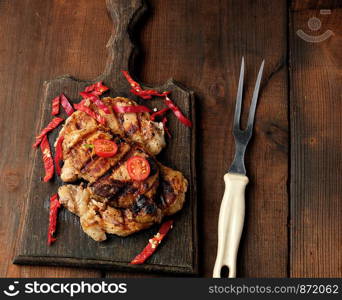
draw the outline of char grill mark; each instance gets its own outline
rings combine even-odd
[[[94,159],[89,161],[82,167],[80,172],[83,178],[87,180],[91,183],[110,173],[122,164],[125,158],[131,149],[130,145],[123,142],[118,145],[118,151],[116,155],[112,157],[107,158],[99,157],[98,156]]]
[[[60,202],[72,212],[78,215],[84,232],[97,241],[106,240],[106,233],[125,236],[149,227],[156,223],[160,223],[163,217],[173,214],[181,209],[185,200],[185,194],[187,187],[187,181],[181,173],[161,165],[152,155],[157,155],[165,144],[162,127],[158,124],[151,121],[148,113],[106,114],[89,102],[87,105],[106,119],[107,128],[99,124],[82,112],[78,111],[68,118],[60,134],[64,136],[63,149],[64,162],[61,179],[66,182],[74,182],[79,179],[84,180],[84,184],[78,185],[64,185],[59,188]],[[136,155],[146,158],[150,165],[150,173],[148,178],[143,181],[133,181],[129,176],[126,163],[129,158]],[[108,158],[98,157],[93,149],[84,146],[84,144],[92,144],[97,138],[103,138],[115,141],[118,146],[118,151],[115,156]],[[103,101],[112,112],[112,105],[118,103],[125,105],[138,105],[133,101],[123,98],[104,98]]]
[[[93,132],[88,134],[84,137],[85,138],[80,139],[74,146],[69,149],[69,152],[65,155],[66,159],[70,159],[73,163],[73,167],[77,169],[77,170],[81,170],[84,166],[90,163],[94,158],[95,154],[93,150],[89,148],[85,147],[85,144],[91,144],[97,139],[107,138],[111,137],[107,134],[103,132]]]
[[[89,162],[81,171],[81,176],[88,181],[93,194],[98,196],[99,201],[105,201],[106,198],[110,206],[123,208],[127,208],[133,205],[135,198],[139,195],[144,194],[148,197],[153,198],[157,190],[159,183],[159,168],[155,160],[146,154],[138,145],[132,144],[130,145],[123,140],[119,145],[119,152],[112,158],[97,158]],[[151,165],[151,172],[149,177],[145,180],[141,182],[137,181],[132,181],[127,172],[126,163],[129,158],[136,155],[146,157]],[[106,167],[95,167],[102,161],[107,162]],[[98,169],[102,172],[100,174],[97,169]],[[94,176],[95,172],[98,176]],[[153,209],[148,210],[153,212]]]
[[[91,181],[87,180],[90,182],[90,186],[93,186],[94,184],[93,182],[97,181],[97,185],[103,181],[105,182],[113,173],[117,169],[121,167],[130,158],[136,150],[136,149],[135,145],[130,145],[123,140],[121,139],[121,144],[119,144],[119,146],[118,153],[113,157],[112,158],[112,162],[113,162],[110,168],[97,177],[96,180]],[[91,167],[87,168],[87,172],[91,173]],[[86,172],[85,167],[83,173],[86,174]]]
[[[134,204],[135,198],[140,195],[144,195],[149,198],[153,199],[157,191],[157,188],[159,184],[159,169],[155,170],[155,174],[150,176],[145,180],[141,182],[128,179],[123,176],[120,180],[116,179],[121,176],[116,175],[116,172],[120,173],[120,169],[124,169],[127,168],[123,165],[118,169],[106,173],[106,175],[102,177],[92,184],[91,186],[93,193],[109,200],[109,205],[116,207],[124,207],[126,208]],[[120,163],[123,164],[125,162],[121,161]]]
[[[149,162],[150,168],[150,175],[148,176],[152,176],[155,175],[158,171],[159,169],[156,162],[154,158],[150,157],[148,157],[147,160]]]
[[[126,186],[127,188],[127,183],[123,183],[123,182],[115,180],[111,180],[110,178],[107,178],[101,182],[97,182],[92,186],[94,194],[96,194],[102,197],[107,198],[110,200],[112,200],[117,196],[121,194],[122,194],[122,189]]]
[[[115,234],[121,236],[126,236],[151,226],[156,223],[161,222],[162,218],[173,214],[181,209],[185,200],[185,194],[187,187],[187,182],[181,173],[166,167],[158,163],[159,171],[156,175],[159,180],[155,181],[147,192],[137,194],[129,193],[133,198],[130,203],[118,203],[117,197],[112,204],[108,198],[99,196],[97,193],[108,192],[110,187],[102,186],[102,190],[94,191],[94,183],[92,187],[84,188],[82,186],[68,185],[61,186],[58,191],[61,203],[65,206],[72,212],[80,216],[82,229],[94,239],[98,241],[105,240],[105,233]],[[115,185],[117,194],[123,193],[122,185],[125,189],[130,189],[133,185],[127,185],[126,182],[122,183],[111,181],[109,176],[107,176],[108,184]],[[160,182],[160,193],[156,193]],[[157,199],[168,198],[161,201]],[[174,200],[170,201],[171,197]]]
[[[151,215],[155,213],[157,209],[157,208],[154,202],[150,199],[143,195],[138,195],[140,196],[136,197],[135,201],[132,207],[131,208],[132,212],[136,215],[143,210],[145,213]]]

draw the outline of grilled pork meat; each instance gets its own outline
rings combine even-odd
[[[59,134],[64,137],[63,146],[63,154],[64,164],[61,171],[61,179],[65,182],[73,182],[82,178],[83,183],[79,185],[65,185],[60,187],[58,191],[61,203],[70,211],[80,217],[81,225],[85,233],[97,241],[103,241],[108,233],[126,236],[160,222],[164,216],[172,215],[183,207],[187,185],[187,181],[181,173],[160,164],[153,155],[159,153],[165,144],[162,127],[157,123],[150,121],[149,113],[106,114],[98,110],[91,103],[86,104],[106,118],[106,127],[99,124],[91,117],[80,111],[75,112],[68,118],[64,127]],[[127,169],[127,160],[134,156],[140,156],[148,161],[150,168],[149,176],[143,181],[132,180]],[[116,154],[108,158],[97,156],[91,146],[97,139],[105,139],[114,141],[118,147]],[[114,104],[119,105],[137,105],[133,101],[123,98],[104,98],[103,100],[109,107]]]
[[[135,193],[129,206],[128,203],[111,202],[110,197],[106,198],[98,195],[93,187],[86,187],[69,184],[61,186],[58,191],[61,204],[66,207],[69,211],[79,216],[83,231],[96,241],[102,241],[106,239],[106,233],[122,236],[126,236],[151,226],[156,223],[160,222],[164,216],[172,215],[182,208],[185,200],[185,194],[187,187],[187,182],[181,173],[164,166],[160,165],[160,184],[158,187],[158,192],[147,190],[143,193]],[[126,185],[125,190],[130,189]]]
[[[112,114],[107,114],[100,110],[90,102],[86,103],[92,109],[103,116],[106,120],[107,127],[99,125],[92,117],[81,111],[77,111],[70,116],[66,121],[65,125],[58,136],[64,136],[63,147],[64,164],[61,173],[61,179],[66,182],[72,182],[80,178],[88,180],[91,175],[87,176],[87,170],[81,170],[85,163],[91,159],[91,149],[85,147],[91,144],[97,139],[111,139],[114,135],[124,137],[127,141],[136,143],[144,148],[149,154],[154,155],[158,154],[165,145],[164,132],[162,124],[151,121],[149,113],[135,113],[117,114],[112,111],[111,105],[137,105],[134,101],[124,98],[119,97],[115,98],[107,98],[101,99],[106,103]],[[116,155],[111,161],[98,159],[96,163],[101,165],[102,170],[106,168],[100,164],[106,163],[108,168],[117,160],[121,158]],[[131,148],[126,144],[121,144],[119,155],[123,155]],[[91,179],[96,181],[96,178]]]
[[[121,97],[112,98],[108,97],[101,99],[108,107],[111,113],[107,114],[100,109],[98,109],[96,105],[86,101],[86,105],[101,115],[106,119],[106,124],[113,134],[117,134],[125,138],[129,141],[135,142],[141,144],[148,153],[152,155],[157,155],[166,146],[163,127],[161,123],[150,121],[150,113],[130,113],[122,114],[113,112],[112,107],[113,105],[122,106],[135,106],[138,104],[129,99]],[[75,111],[66,121],[65,127],[61,130],[60,135],[66,136],[67,135],[70,139],[67,146],[70,147],[85,135],[88,131],[92,131],[98,124],[95,120],[86,114],[80,111]]]

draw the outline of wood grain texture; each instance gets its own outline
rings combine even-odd
[[[320,15],[319,8],[333,8],[334,1],[326,1],[323,5],[309,6],[310,9],[299,10],[291,14],[290,41],[291,57],[290,81],[291,93],[291,203],[291,255],[290,276],[295,277],[342,277],[342,204],[341,200],[342,190],[341,180],[342,164],[341,150],[342,146],[341,98],[342,60],[341,54],[342,44],[341,26],[342,6],[339,1],[339,8],[332,9],[330,15]],[[312,43],[302,40],[295,32],[300,29],[313,36],[317,36],[329,29],[335,34],[326,40],[319,43]],[[322,23],[321,30],[314,32],[309,29],[307,23],[310,17],[318,17]],[[296,6],[300,1],[294,1]]]
[[[141,58],[139,77],[145,82],[156,84],[162,82],[168,77],[173,76],[196,92],[198,116],[198,136],[199,200],[201,256],[201,275],[211,277],[216,254],[218,213],[224,189],[223,176],[226,172],[233,158],[234,144],[231,132],[237,85],[242,54],[246,57],[247,63],[246,88],[246,102],[248,107],[256,77],[262,58],[266,59],[265,76],[257,110],[254,137],[248,149],[246,165],[250,183],[247,187],[247,204],[245,232],[241,245],[241,254],[238,261],[239,267],[238,276],[250,277],[287,276],[287,219],[288,215],[287,180],[288,161],[287,154],[288,141],[286,45],[287,19],[286,1],[150,1],[151,15],[141,29],[141,38],[144,54]]]
[[[0,276],[19,277],[89,277],[100,276],[100,272],[92,270],[77,270],[69,268],[57,268],[18,266],[12,264],[19,224],[22,219],[21,216],[25,210],[24,205],[29,185],[28,176],[32,166],[32,133],[35,132],[39,113],[37,109],[43,81],[66,72],[87,78],[94,77],[102,71],[105,65],[106,51],[105,46],[110,35],[110,22],[109,18],[92,19],[86,16],[106,15],[106,5],[100,5],[103,0],[95,1],[80,0],[73,4],[69,1],[9,0],[1,0],[0,5],[0,51],[1,55],[0,80],[1,84],[0,99],[1,108],[0,113],[0,144],[2,148],[0,155],[0,186],[1,192],[0,253],[1,257],[0,270]]]
[[[200,267],[202,276],[211,276],[216,253],[217,218],[224,185],[222,177],[233,157],[233,141],[230,135],[241,56],[247,56],[247,87],[253,86],[262,56],[266,59],[265,75],[268,80],[262,92],[256,116],[256,130],[247,154],[247,171],[252,180],[248,187],[246,219],[247,224],[241,247],[239,276],[267,277],[298,276],[341,276],[341,156],[341,67],[340,0],[279,1],[159,0],[149,0],[149,10],[133,35],[139,43],[142,55],[136,57],[133,75],[151,85],[159,85],[172,76],[196,92],[198,126],[197,137],[201,238]],[[80,0],[76,1],[54,0],[0,0],[0,147],[0,188],[1,192],[0,211],[0,276],[37,277],[88,277],[101,275],[123,277],[162,276],[127,272],[101,272],[77,268],[16,266],[12,264],[19,221],[24,210],[23,203],[27,195],[29,171],[32,165],[31,144],[39,113],[36,107],[43,81],[67,73],[82,79],[94,78],[104,70],[107,56],[106,44],[111,34],[112,23],[107,14],[104,0]],[[318,8],[332,9],[332,15],[322,18],[322,30],[311,34],[316,35],[330,28],[335,34],[332,39],[317,45],[307,44],[294,34],[300,27],[308,33],[307,21],[312,16],[319,16]],[[288,173],[288,99],[290,104],[291,133],[291,179]],[[291,210],[290,241],[286,235],[288,204]],[[288,203],[286,181],[291,181],[291,195],[292,203]],[[290,95],[287,91],[287,67],[290,67]],[[251,91],[249,87],[246,100],[250,99]],[[288,66],[287,51],[291,54]]]
[[[156,233],[158,226],[152,228],[125,238],[112,235],[107,237],[106,241],[102,243],[95,242],[81,230],[78,217],[65,210],[59,213],[58,241],[51,246],[47,245],[46,238],[48,223],[49,197],[54,194],[62,183],[60,179],[56,178],[51,182],[44,184],[41,180],[43,169],[40,151],[34,151],[32,173],[30,174],[27,205],[22,216],[22,224],[20,232],[20,243],[17,255],[13,261],[18,264],[36,264],[61,266],[90,267],[101,269],[114,269],[171,272],[186,274],[193,274],[197,272],[196,188],[195,175],[195,128],[190,128],[183,125],[175,117],[169,116],[169,125],[172,129],[173,139],[169,141],[168,146],[159,156],[160,161],[169,166],[182,172],[189,182],[185,205],[182,211],[174,217],[175,223],[172,232],[167,239],[167,246],[161,245],[156,254],[146,263],[142,265],[130,265],[129,263],[145,246],[149,239]],[[39,112],[37,133],[51,120],[51,99],[63,92],[73,102],[78,102],[80,98],[79,93],[84,87],[100,80],[110,87],[110,95],[129,97],[137,102],[141,101],[129,92],[130,86],[120,71],[127,70],[131,60],[134,47],[129,36],[131,28],[145,10],[142,0],[127,1],[123,0],[106,0],[107,8],[114,23],[112,35],[107,43],[108,53],[108,58],[103,74],[92,81],[85,81],[76,79],[68,75],[44,82],[42,97],[35,107]],[[163,91],[167,90],[172,92],[172,99],[181,110],[191,119],[195,122],[193,94],[170,79],[161,86],[152,88]],[[161,108],[163,102],[158,99],[154,99],[147,102],[150,108],[156,107]],[[51,146],[56,139],[59,131],[54,131],[48,135]]]

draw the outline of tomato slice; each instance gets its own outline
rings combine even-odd
[[[104,139],[99,139],[94,141],[94,148],[96,155],[100,156],[101,157],[111,157],[115,155],[117,153],[118,147],[116,143],[112,141]]]
[[[139,156],[134,156],[130,158],[129,158],[127,162],[127,169],[130,176],[133,180],[140,181],[144,180],[149,176],[150,172],[150,165],[148,161],[144,158]]]

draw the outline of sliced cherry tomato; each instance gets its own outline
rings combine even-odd
[[[94,142],[94,149],[96,154],[101,157],[111,157],[115,155],[117,153],[118,147],[116,143],[112,141],[104,139],[99,139],[95,141]]]
[[[129,158],[127,162],[127,169],[130,176],[133,180],[140,181],[144,180],[149,176],[150,172],[150,167],[149,163],[145,158],[138,156],[134,156],[130,158]]]

